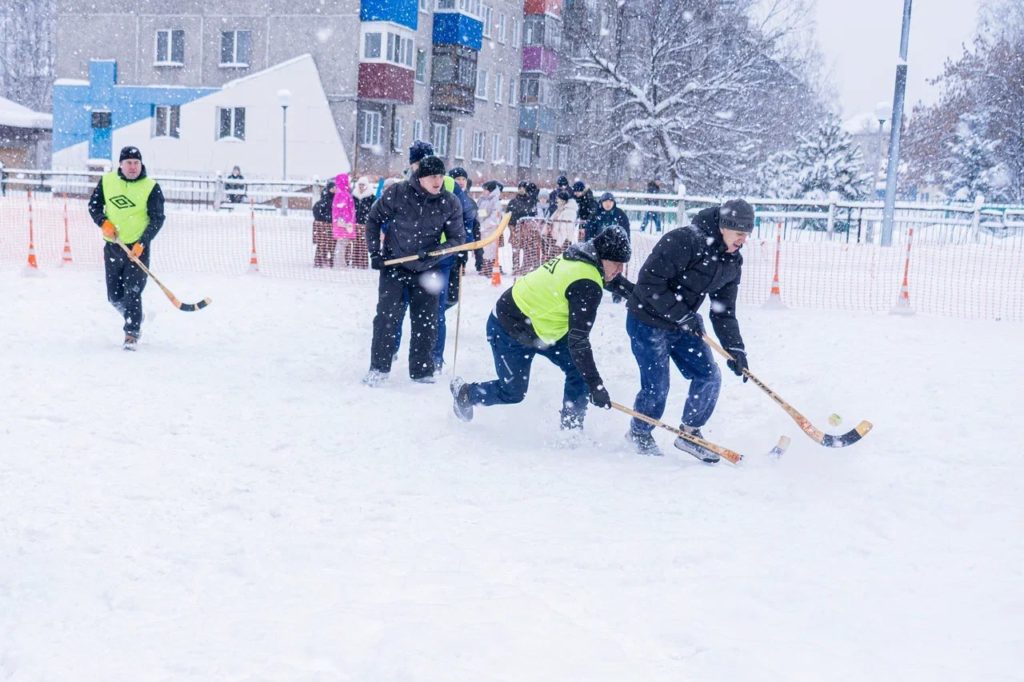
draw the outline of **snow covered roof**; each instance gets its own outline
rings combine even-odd
[[[44,129],[48,130],[52,129],[52,115],[35,111],[6,98],[0,97],[0,126],[19,128]]]

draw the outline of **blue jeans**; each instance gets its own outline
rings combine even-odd
[[[653,223],[652,233],[653,231],[662,232],[662,218],[661,213],[655,212],[646,212],[643,217],[640,230],[645,231],[649,222]]]
[[[492,313],[487,320],[487,338],[491,348],[498,378],[489,382],[469,384],[469,393],[472,403],[482,405],[513,404],[521,402],[527,393],[532,362],[536,354],[545,357],[562,370],[565,375],[563,394],[562,424],[566,426],[577,426],[582,424],[587,409],[588,387],[572,360],[566,338],[547,348],[536,348],[523,345],[510,336],[500,325]]]
[[[690,380],[688,396],[681,418],[681,424],[693,427],[701,427],[708,421],[717,403],[721,381],[721,375],[710,348],[702,339],[686,331],[661,329],[641,322],[633,314],[627,314],[626,329],[630,338],[632,351],[640,369],[641,386],[634,403],[634,410],[660,420],[664,413],[670,384],[669,359],[673,362],[685,378]],[[651,433],[653,426],[634,418],[630,426],[635,433]]]

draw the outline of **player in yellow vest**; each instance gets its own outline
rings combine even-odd
[[[148,267],[150,254],[149,245],[164,224],[164,199],[160,186],[147,176],[139,148],[126,145],[120,153],[118,170],[103,174],[89,201],[89,212],[94,222],[101,227],[105,241],[104,260],[108,300],[124,318],[124,350],[135,350],[139,338],[143,317],[141,296],[147,281],[147,275],[132,262],[114,241],[117,237],[130,248],[134,256]]]
[[[527,393],[533,356],[542,355],[559,367],[565,375],[561,416],[561,429],[581,429],[586,412],[588,396],[596,406],[610,410],[611,400],[595,364],[589,338],[602,297],[602,288],[606,287],[625,296],[632,286],[621,274],[631,255],[629,240],[621,229],[613,226],[590,241],[572,245],[560,256],[550,260],[520,279],[500,297],[487,323],[487,337],[492,349],[497,379],[482,383],[466,383],[458,376],[451,383],[455,415],[464,421],[472,420],[474,405],[512,404],[521,402]]]

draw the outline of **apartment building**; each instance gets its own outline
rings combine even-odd
[[[233,0],[118,0],[100,5],[82,0],[58,0],[54,102],[54,168],[71,168],[113,157],[121,144],[139,144],[150,168],[164,172],[210,172],[240,165],[249,177],[305,177],[354,170],[357,174],[396,175],[407,165],[407,148],[415,138],[430,141],[449,166],[465,165],[477,183],[494,177],[507,183],[524,178],[543,180],[568,166],[568,148],[558,142],[556,74],[561,31],[561,0],[455,0],[264,0],[243,9]]]

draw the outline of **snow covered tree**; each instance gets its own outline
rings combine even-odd
[[[754,190],[758,196],[774,198],[792,198],[798,194],[798,170],[794,155],[790,152],[777,152],[766,159],[757,172]]]
[[[583,105],[572,113],[590,145],[579,145],[582,171],[591,172],[608,166],[644,169],[648,175],[656,175],[698,191],[720,191],[731,186],[748,186],[765,156],[792,143],[785,134],[805,125],[822,111],[815,92],[799,74],[803,67],[783,56],[780,45],[791,25],[776,21],[772,30],[752,23],[750,0],[629,0],[619,0],[613,17],[605,14],[606,8],[598,3],[599,20],[586,22],[587,3],[578,3],[566,16],[565,33],[572,57],[574,92]],[[581,26],[599,26],[597,31],[580,30]],[[600,152],[587,159],[588,148]]]
[[[963,115],[955,133],[947,145],[947,154],[948,164],[942,174],[944,190],[949,197],[959,201],[970,201],[980,194],[989,199],[993,198],[993,180],[996,174],[995,141],[985,138],[985,123],[980,115],[967,113]]]
[[[865,176],[860,149],[854,142],[851,135],[842,129],[838,121],[833,118],[824,123],[815,131],[802,138],[794,156],[796,175],[796,190],[799,196],[822,199],[827,198],[830,192],[836,191],[842,199],[857,200],[866,196],[871,180]]]

